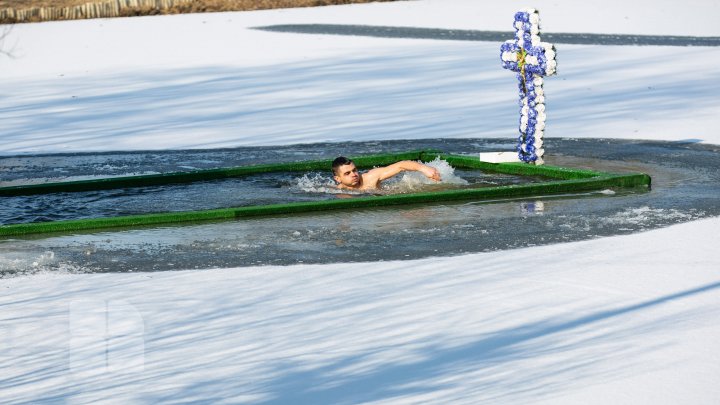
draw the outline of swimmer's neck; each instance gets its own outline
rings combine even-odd
[[[368,187],[361,184],[358,184],[358,185],[354,187],[348,186],[341,184],[337,184],[336,186],[338,189],[349,190],[359,191],[376,190],[379,188],[377,187]]]
[[[337,184],[337,188],[345,190],[364,191],[368,191],[375,190],[379,189],[379,182],[374,185],[370,183],[365,182],[364,176],[361,174],[358,184],[355,186],[348,186],[344,184],[340,183]]]

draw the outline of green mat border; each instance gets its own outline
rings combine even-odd
[[[529,176],[541,176],[554,179],[547,182],[468,189],[348,198],[308,202],[302,202],[193,211],[173,212],[59,221],[16,224],[0,226],[0,237],[6,237],[45,233],[81,231],[123,227],[128,228],[143,226],[189,222],[227,220],[354,208],[362,208],[468,200],[487,200],[583,192],[611,188],[651,187],[651,178],[645,173],[617,174],[545,165],[538,166],[521,163],[482,163],[477,156],[466,156],[446,154],[438,151],[414,151],[408,152],[352,157],[359,169],[389,164],[402,160],[419,160],[427,162],[439,157],[456,168],[485,170],[490,172]],[[9,187],[0,188],[0,196],[10,196],[84,191],[183,183],[244,176],[261,173],[297,171],[330,170],[332,159],[298,162],[271,164],[164,174],[113,178]]]
[[[239,177],[257,174],[275,172],[288,172],[321,170],[329,172],[332,160],[313,160],[307,161],[255,165],[181,172],[96,179],[0,187],[0,197],[69,192],[79,192],[114,189],[188,183]],[[362,156],[353,159],[359,168],[366,168],[391,164],[399,160],[420,160],[423,153],[430,153],[438,151],[411,151],[398,153]]]

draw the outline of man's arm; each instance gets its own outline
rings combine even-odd
[[[372,169],[367,174],[373,177],[377,177],[378,181],[382,181],[398,174],[404,171],[416,171],[420,172],[427,177],[433,180],[437,181],[441,180],[439,172],[435,168],[413,161],[402,161],[383,167]]]

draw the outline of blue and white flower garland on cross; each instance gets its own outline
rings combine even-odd
[[[543,76],[550,76],[556,73],[557,63],[555,59],[556,53],[554,45],[540,41],[539,12],[534,9],[528,9],[515,13],[514,26],[516,30],[516,39],[504,42],[501,47],[501,56],[503,67],[515,71],[519,81],[520,111],[521,115],[517,150],[519,159],[527,163],[543,164],[543,138],[545,127],[545,101],[543,87]]]

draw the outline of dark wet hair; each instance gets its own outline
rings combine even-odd
[[[352,160],[347,158],[343,156],[338,156],[332,163],[332,170],[334,174],[337,174],[337,169],[341,166],[354,163]]]

